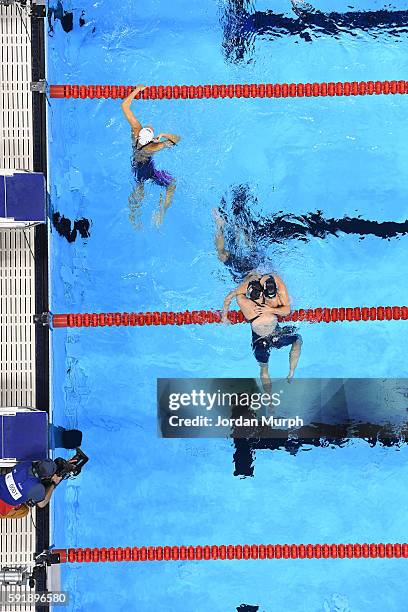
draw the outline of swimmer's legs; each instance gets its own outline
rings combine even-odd
[[[242,232],[245,243],[248,248],[250,248],[254,246],[254,243],[252,235],[248,228],[243,228]]]
[[[271,395],[272,389],[272,382],[270,377],[268,368],[268,364],[265,364],[259,363],[260,367],[260,377],[262,385],[264,392],[270,395]]]
[[[164,215],[166,211],[170,206],[172,202],[176,188],[176,182],[172,182],[166,189],[164,203],[162,195],[160,195],[159,206],[159,211],[155,214],[154,218],[156,226],[159,227],[163,223]]]
[[[128,199],[129,211],[129,219],[132,224],[136,229],[140,229],[141,225],[141,208],[144,197],[144,182],[137,182],[133,191]]]
[[[288,376],[287,378],[288,382],[291,382],[300,357],[302,345],[302,338],[299,336],[297,340],[292,344],[289,355],[289,363],[290,367]]]
[[[224,232],[225,220],[222,218],[217,209],[214,208],[212,211],[216,226],[216,232],[214,238],[216,248],[218,256],[221,262],[225,262],[228,258],[229,254],[225,247],[225,239]]]

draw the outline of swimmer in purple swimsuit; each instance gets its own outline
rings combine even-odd
[[[162,225],[165,212],[172,202],[176,187],[176,181],[169,173],[156,169],[153,159],[155,153],[165,148],[172,147],[180,141],[180,136],[174,134],[160,133],[156,138],[153,129],[150,125],[143,127],[133,113],[130,107],[132,102],[137,94],[145,89],[145,85],[138,85],[134,91],[123,101],[121,107],[132,129],[132,136],[133,158],[132,165],[136,180],[135,189],[129,198],[130,214],[130,221],[137,226],[141,225],[135,222],[136,212],[139,211],[144,197],[144,182],[150,180],[159,186],[165,188],[165,197],[160,196],[160,206],[159,211],[155,216],[156,226]]]

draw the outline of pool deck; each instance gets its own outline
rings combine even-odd
[[[48,311],[48,272],[47,227],[43,225],[24,229],[0,228],[0,406],[28,406],[48,410],[49,403],[48,386],[48,329],[34,326],[33,314]],[[0,6],[0,168],[8,170],[17,169],[47,173],[46,158],[45,102],[44,94],[31,92],[31,84],[45,77],[44,28],[45,8],[31,6],[35,13],[30,16],[30,6]],[[0,520],[0,566],[32,566],[34,554],[48,545],[48,510],[37,512],[33,509],[32,516],[20,520]],[[10,606],[7,610],[34,610],[35,606]],[[44,575],[37,583],[37,590],[45,590]]]

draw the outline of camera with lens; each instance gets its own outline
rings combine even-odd
[[[72,477],[77,477],[81,473],[83,466],[90,460],[81,449],[77,447],[76,454],[69,461],[59,457],[54,460],[57,466],[56,475],[63,479],[66,479]]]

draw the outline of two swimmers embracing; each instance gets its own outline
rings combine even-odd
[[[256,273],[250,273],[240,285],[226,296],[223,307],[222,318],[222,323],[228,323],[227,315],[231,301],[235,298],[242,313],[252,329],[252,348],[255,357],[260,367],[260,377],[265,391],[269,393],[272,385],[268,367],[271,350],[290,346],[288,382],[292,379],[301,354],[302,339],[295,326],[289,325],[281,327],[278,322],[278,317],[285,317],[291,313],[290,301],[287,289],[283,281],[276,273],[263,275]]]

